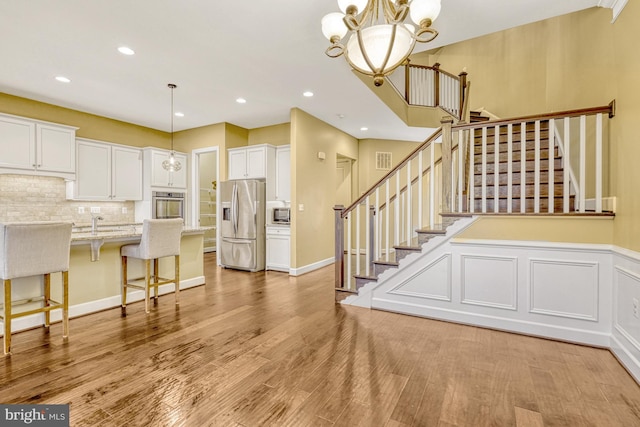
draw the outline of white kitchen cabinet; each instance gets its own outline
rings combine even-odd
[[[290,193],[290,187],[291,183],[290,178],[290,145],[278,146],[276,149],[276,170],[275,177],[276,181],[275,192],[275,200],[288,202],[291,198]]]
[[[73,180],[75,173],[75,132],[77,128],[8,115],[0,114],[0,172],[38,175],[57,176]]]
[[[289,272],[290,266],[290,229],[287,227],[266,227],[266,270],[275,270]]]
[[[140,149],[97,141],[82,139],[77,139],[77,176],[75,182],[68,184],[73,187],[72,198],[79,200],[111,200],[115,201],[130,200],[142,200],[142,153]]]
[[[169,158],[169,150],[153,149],[145,149],[145,167],[150,167],[150,187],[169,187],[173,189],[187,189],[187,154],[175,152],[175,159],[181,163],[181,169],[177,171],[171,172],[163,168],[162,163]]]
[[[256,146],[228,149],[228,179],[268,179],[270,175],[274,173],[275,169],[275,147],[268,145],[256,145]]]

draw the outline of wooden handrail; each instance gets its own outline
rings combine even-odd
[[[510,124],[516,124],[524,122],[531,122],[539,120],[545,120],[569,117],[576,117],[584,115],[591,115],[601,113],[607,113],[611,119],[615,116],[615,100],[614,100],[606,106],[596,107],[558,112],[518,117],[504,120],[497,120],[474,123],[463,123],[452,125],[452,131],[471,130],[487,127],[502,126]]]
[[[365,193],[356,200],[342,212],[342,219],[357,206],[369,196],[384,182],[399,170],[401,169],[421,151],[427,147],[442,134],[442,128],[438,128],[432,135],[415,149],[407,156],[394,168],[386,174],[379,180]]]
[[[418,65],[413,64],[409,63],[408,66],[412,68],[428,69],[436,71],[436,70],[440,73],[448,76],[455,79],[459,79],[460,77],[446,71],[441,70],[439,67],[432,66]]]

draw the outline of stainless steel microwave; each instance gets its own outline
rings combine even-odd
[[[272,221],[275,224],[289,224],[290,222],[290,208],[286,207],[275,207],[277,208],[273,208],[273,212]]]
[[[154,192],[152,194],[152,218],[156,219],[179,218],[184,218],[185,198],[185,193],[181,192]]]

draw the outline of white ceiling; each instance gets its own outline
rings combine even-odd
[[[173,121],[176,131],[227,121],[247,129],[288,122],[291,107],[297,107],[357,138],[424,140],[430,132],[424,129],[409,128],[374,95],[349,69],[343,58],[332,59],[323,54],[329,42],[321,34],[320,19],[327,13],[338,10],[335,0],[224,1],[208,0],[0,0],[0,92],[20,96],[166,131],[170,130],[170,83],[178,84],[174,94],[175,109],[186,115]],[[433,26],[441,33],[435,41],[417,49],[425,50],[597,5],[600,0],[442,0],[442,13]],[[123,44],[136,51],[135,56],[124,56],[115,50]],[[58,83],[53,77],[63,75],[73,80],[68,84]],[[306,90],[314,91],[315,97],[306,98],[301,95]],[[235,103],[237,97],[247,98],[247,104]]]

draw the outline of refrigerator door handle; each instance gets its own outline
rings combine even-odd
[[[239,214],[238,201],[238,189],[237,184],[234,184],[232,196],[232,203],[233,209],[232,216],[233,218],[234,236],[237,235],[238,231],[238,218]]]

